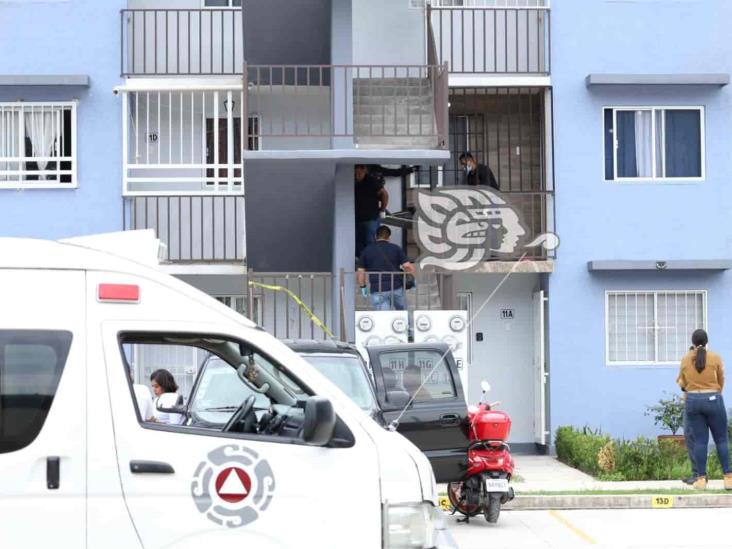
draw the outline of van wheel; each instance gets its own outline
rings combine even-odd
[[[500,514],[501,502],[501,494],[493,494],[489,494],[489,499],[483,510],[485,518],[489,523],[497,523]]]
[[[480,511],[480,504],[468,504],[468,491],[463,482],[451,482],[447,488],[448,498],[453,508],[463,515],[469,517],[475,517]]]

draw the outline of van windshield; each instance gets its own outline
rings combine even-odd
[[[321,373],[331,381],[357,404],[360,408],[369,411],[377,408],[368,376],[359,357],[354,355],[335,355],[331,354],[325,355],[303,354],[303,358],[315,367]]]
[[[204,368],[200,375],[200,379],[190,404],[190,411],[193,416],[207,422],[214,424],[225,423],[231,415],[248,396],[255,395],[255,408],[264,409],[269,406],[269,399],[263,394],[255,392],[238,378],[236,371],[231,365],[216,357],[212,357],[205,363]]]

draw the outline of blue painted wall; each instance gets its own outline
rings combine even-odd
[[[61,189],[45,190],[0,190],[0,235],[57,238],[118,230],[122,229],[121,166],[121,99],[112,95],[112,88],[120,83],[120,9],[126,7],[125,0],[71,0],[56,2],[0,3],[0,74],[51,74],[88,74],[91,78],[90,88],[0,87],[0,101],[34,100],[53,101],[79,100],[77,140],[78,188],[74,190]]]
[[[728,21],[732,13],[732,3],[724,0],[639,0],[633,3],[608,0],[562,0],[552,3],[552,79],[554,93],[556,208],[558,232],[562,240],[555,271],[549,278],[551,426],[569,425],[598,427],[616,436],[658,435],[659,431],[642,412],[666,391],[676,391],[677,366],[607,366],[605,362],[605,290],[707,290],[710,347],[732,361],[729,312],[732,308],[732,274],[703,272],[631,272],[620,274],[592,274],[587,271],[587,261],[603,259],[709,259],[732,258],[732,227],[729,220],[732,203],[732,157],[729,137],[732,124],[732,87],[585,87],[585,77],[590,73],[732,73],[732,43],[728,38]],[[604,183],[602,107],[621,105],[703,105],[706,110],[706,181],[693,183]],[[727,404],[732,406],[732,391],[725,391]]]

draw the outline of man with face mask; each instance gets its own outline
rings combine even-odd
[[[487,185],[499,191],[499,185],[492,171],[486,165],[478,164],[471,153],[465,152],[460,155],[459,160],[464,172],[460,184],[473,186],[482,185]]]

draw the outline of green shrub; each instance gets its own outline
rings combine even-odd
[[[668,480],[678,480],[692,475],[687,450],[673,441],[665,441],[659,444],[658,440],[641,437],[634,440],[614,440],[598,431],[589,428],[559,427],[556,433],[556,446],[557,456],[560,461],[602,480],[613,481]],[[707,463],[707,471],[709,478],[718,479],[722,477],[722,471],[713,445]]]
[[[668,430],[675,436],[683,425],[684,407],[684,402],[679,395],[670,395],[670,397],[660,399],[656,405],[646,407],[645,415],[653,417],[655,426],[660,426]]]
[[[598,455],[601,449],[610,441],[610,437],[602,434],[598,431],[594,431],[587,427],[580,430],[570,427],[561,427],[557,429],[556,440],[557,455],[559,460],[573,467],[595,476],[601,472],[598,462]]]

